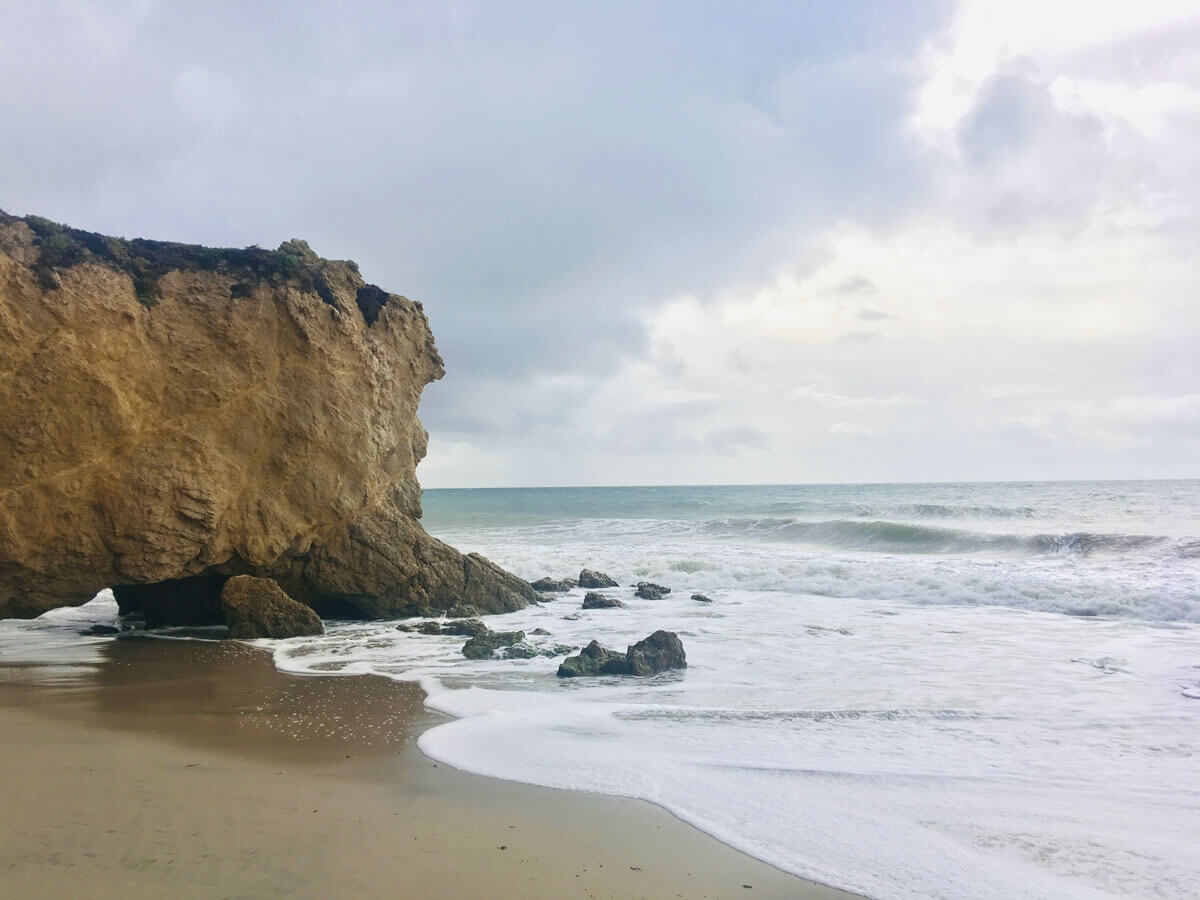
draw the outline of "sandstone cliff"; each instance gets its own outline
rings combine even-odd
[[[444,373],[421,305],[364,283],[354,263],[323,260],[298,240],[276,250],[223,250],[151,241],[115,239],[0,212],[0,617],[36,615],[54,606],[82,604],[105,586],[116,586],[123,610],[143,608],[160,622],[220,621],[220,587],[230,574],[272,576],[294,597],[326,614],[381,617],[428,612],[467,603],[488,611],[514,610],[536,596],[528,585],[475,555],[464,556],[423,532],[416,466],[425,453],[427,436],[416,415],[422,388]]]

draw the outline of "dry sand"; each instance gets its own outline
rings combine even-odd
[[[265,653],[241,644],[122,639],[107,645],[103,664],[81,667],[0,667],[0,896],[7,897],[526,897],[850,897],[804,881],[732,850],[648,803],[538,788],[465,774],[426,759],[415,746],[415,736],[440,719],[424,709],[419,688],[372,677],[298,678],[279,674]]]

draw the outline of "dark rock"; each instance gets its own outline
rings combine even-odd
[[[468,619],[477,617],[484,614],[482,610],[475,606],[470,604],[457,604],[446,611],[445,615],[450,618],[459,619]]]
[[[671,593],[671,588],[653,583],[649,582],[638,582],[635,596],[645,599],[652,600],[659,600],[666,594]]]
[[[628,648],[626,656],[626,662],[630,674],[641,676],[651,675],[671,669],[686,668],[686,657],[682,643],[676,633],[659,630]]]
[[[322,634],[324,629],[321,621],[313,609],[292,599],[271,579],[242,575],[230,578],[225,584],[220,597],[222,613],[229,626],[229,636],[235,639],[278,638]]]
[[[509,659],[528,659],[538,657],[550,657],[563,656],[572,652],[573,647],[566,645],[555,645],[548,647],[538,647],[527,642],[521,641],[506,648],[502,648],[498,651],[502,658]]]
[[[396,630],[409,633],[418,633],[428,635],[463,635],[472,637],[487,633],[491,630],[481,621],[477,619],[465,619],[448,622],[443,624],[436,621],[426,621],[415,624],[401,624],[396,626]]]
[[[79,632],[82,636],[103,636],[119,634],[121,630],[120,628],[108,625],[97,624]]]
[[[501,648],[499,652],[502,658],[507,659],[529,659],[541,655],[539,649],[525,641],[519,641],[507,647]]]
[[[605,674],[624,674],[628,671],[625,657],[621,654],[603,647],[594,639],[577,655],[566,658],[561,664],[557,672],[558,677],[574,677]]]
[[[574,579],[569,578],[558,580],[552,579],[547,576],[531,583],[531,587],[535,590],[542,593],[560,593],[568,591],[577,586],[578,582]]]
[[[474,636],[462,648],[463,655],[470,659],[489,659],[494,655],[495,651],[503,647],[509,647],[525,639],[524,631],[502,632],[493,632],[489,630],[485,633]]]
[[[585,596],[582,606],[583,609],[620,608],[626,606],[620,600],[597,593],[593,592],[588,592]]]
[[[698,602],[707,603],[711,603],[714,601],[705,595],[698,593],[694,593],[696,594],[691,595],[691,599]]]
[[[583,569],[578,579],[578,586],[589,589],[599,589],[619,586],[617,582],[605,574],[591,570]]]
[[[543,636],[547,636],[551,633],[549,631],[543,628],[539,627],[534,629],[529,633],[532,635]]]
[[[446,623],[441,630],[441,634],[458,635],[464,635],[475,637],[489,633],[490,629],[479,619],[464,619]]]
[[[557,671],[558,677],[575,677],[591,675],[622,674],[649,676],[671,669],[686,668],[686,656],[681,642],[675,633],[659,630],[628,648],[624,655],[603,647],[594,640],[577,655],[564,660]]]

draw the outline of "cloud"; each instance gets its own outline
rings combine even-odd
[[[1200,203],[1200,22],[1187,2],[1085,5],[1067,2],[836,4],[426,4],[360,3],[347,10],[301,1],[270,9],[254,4],[46,3],[14,8],[0,37],[0,76],[24,88],[0,96],[0,206],[116,233],[239,245],[304,236],[324,255],[357,258],[367,278],[424,301],[449,370],[427,390],[421,412],[433,438],[421,475],[427,485],[870,480],[1195,474],[1198,317]]]

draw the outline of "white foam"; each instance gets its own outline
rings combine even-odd
[[[105,589],[86,604],[76,607],[65,607],[51,610],[36,618],[27,620],[0,619],[0,664],[51,666],[99,663],[102,658],[101,649],[110,638],[79,634],[95,625],[116,626],[118,618],[117,604],[111,590]]]
[[[1200,704],[1185,693],[1200,683],[1198,629],[1113,619],[1084,619],[998,608],[928,607],[772,592],[725,591],[709,606],[689,600],[699,572],[660,602],[635,599],[628,588],[611,591],[630,605],[624,610],[579,611],[580,590],[540,607],[488,619],[494,629],[551,630],[531,642],[581,644],[594,637],[618,650],[660,626],[679,632],[689,655],[688,670],[651,679],[556,679],[557,659],[468,661],[460,655],[464,638],[401,633],[384,624],[334,625],[327,636],[276,644],[276,658],[289,671],[363,670],[423,682],[429,706],[457,718],[422,735],[420,748],[433,758],[476,773],[543,785],[631,796],[655,802],[722,840],[795,873],[880,897],[1185,896],[1200,879],[1193,843],[1200,830],[1200,744],[1195,726]]]

